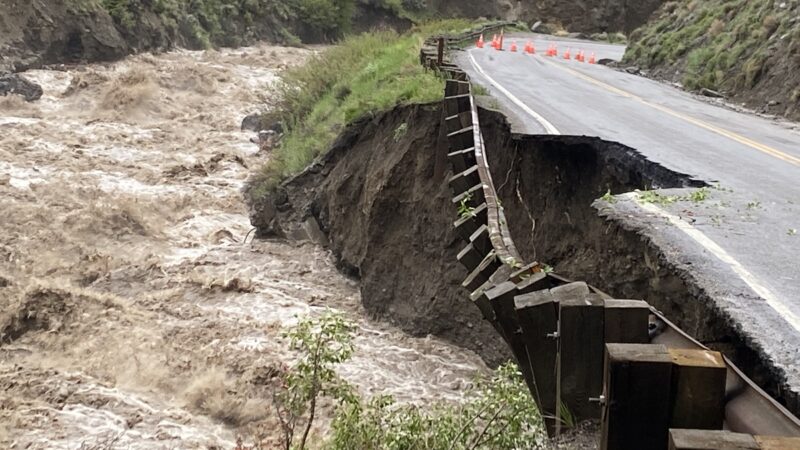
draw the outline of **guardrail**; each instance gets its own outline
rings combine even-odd
[[[672,449],[695,448],[698,443],[716,448],[800,448],[800,421],[745,376],[730,360],[697,342],[644,301],[614,299],[593,286],[546,272],[540,263],[523,264],[507,228],[488,165],[477,110],[468,75],[445,57],[447,48],[509,24],[497,23],[457,36],[443,36],[426,40],[419,57],[424,66],[441,72],[445,79],[444,119],[449,145],[448,158],[454,175],[449,179],[459,217],[453,224],[466,245],[456,258],[470,273],[462,284],[470,293],[470,299],[509,345],[544,419],[549,434],[557,435],[568,422],[600,418],[602,449]]]

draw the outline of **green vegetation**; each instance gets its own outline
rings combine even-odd
[[[601,200],[611,204],[616,203],[616,199],[611,192],[609,188],[606,193],[601,197]]]
[[[475,208],[471,207],[469,203],[472,199],[472,194],[468,193],[460,202],[458,206],[458,213],[459,217],[463,218],[470,217],[475,217]]]
[[[490,95],[490,94],[487,88],[482,85],[474,83],[471,83],[471,93],[475,96],[481,96]]]
[[[299,360],[283,378],[283,389],[274,396],[276,409],[286,450],[297,449],[302,450],[306,448],[310,431],[314,421],[319,398],[323,395],[344,402],[354,402],[354,390],[339,378],[334,370],[336,365],[348,360],[353,354],[352,334],[355,326],[344,319],[342,315],[328,312],[320,318],[300,320],[299,324],[284,335],[290,340],[290,346],[300,354]]]
[[[668,2],[662,7],[660,16],[635,32],[631,37],[632,42],[625,56],[626,61],[650,68],[675,66],[683,71],[683,84],[690,89],[737,90],[750,89],[757,85],[769,69],[768,62],[771,57],[780,57],[796,69],[800,64],[790,56],[800,53],[800,29],[795,22],[798,12],[798,5],[781,5],[770,0],[686,0]]]
[[[377,396],[365,401],[357,395],[355,389],[336,376],[335,366],[348,360],[354,352],[353,341],[354,325],[338,314],[328,312],[316,319],[305,319],[285,334],[298,354],[298,362],[283,375],[281,387],[275,394],[277,414],[281,425],[283,448],[303,450],[312,445],[309,438],[319,400],[324,396],[334,401],[335,413],[330,434],[312,447],[334,450],[393,450],[397,449],[420,450],[508,450],[520,448],[541,448],[545,438],[541,418],[518,368],[513,363],[502,366],[489,377],[479,378],[465,393],[463,403],[439,402],[423,407],[397,404],[391,396]],[[240,440],[236,449],[256,448],[245,446]]]
[[[416,22],[427,17],[427,7],[424,0],[70,0],[77,9],[91,11],[101,8],[108,12],[121,32],[128,35],[163,30],[173,40],[180,35],[192,47],[235,46],[256,38],[270,38],[286,44],[299,44],[301,39],[308,41],[334,41],[348,34],[361,9],[370,8],[381,9],[396,17]]]
[[[638,195],[638,201],[641,203],[652,203],[664,206],[681,201],[690,201],[694,203],[700,203],[706,201],[710,195],[710,189],[704,186],[703,188],[697,189],[685,196],[671,195],[665,195],[653,190],[635,191]]]
[[[407,405],[397,405],[391,397],[379,396],[366,402],[360,401],[346,404],[339,410],[333,423],[333,435],[328,447],[333,450],[348,450],[353,449],[374,450],[415,449],[424,450],[502,450],[543,448],[544,438],[541,419],[518,369],[514,364],[507,364],[499,368],[490,379],[478,379],[474,387],[465,392],[465,403],[457,405],[442,402],[422,407]]]
[[[418,52],[424,38],[437,33],[457,32],[469,27],[470,22],[454,20],[419,26],[404,34],[386,31],[348,37],[337,46],[322,53],[303,66],[287,70],[283,75],[279,90],[281,101],[276,110],[269,114],[283,122],[287,130],[280,147],[275,150],[270,161],[251,184],[250,197],[258,198],[273,188],[283,179],[299,172],[318,156],[328,149],[342,128],[356,119],[389,109],[397,105],[432,102],[443,97],[443,82],[435,73],[425,71],[419,63]]]

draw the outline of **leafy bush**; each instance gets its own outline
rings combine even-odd
[[[352,340],[353,324],[349,322],[340,314],[327,312],[319,319],[303,319],[292,329],[284,335],[290,339],[290,346],[299,353],[300,357],[297,363],[285,375],[283,381],[283,389],[275,395],[276,407],[286,450],[295,449],[304,450],[306,446],[309,434],[315,418],[318,398],[323,395],[342,401],[353,402],[354,395],[351,387],[339,379],[334,369],[336,365],[350,358],[354,350]],[[302,431],[298,440],[297,431]]]
[[[541,418],[518,368],[510,363],[497,369],[491,377],[480,378],[465,393],[464,402],[460,404],[440,402],[423,407],[397,404],[391,396],[378,396],[362,401],[353,388],[336,375],[335,366],[349,359],[354,351],[352,340],[354,326],[339,314],[327,312],[320,317],[304,319],[285,334],[298,354],[298,362],[284,374],[281,387],[274,397],[283,435],[283,448],[303,450],[310,444],[309,433],[315,418],[316,406],[320,396],[336,400],[336,410],[329,435],[313,447],[334,450],[502,450],[543,448],[544,438]],[[240,441],[237,449],[247,449]]]
[[[502,450],[543,448],[545,438],[542,432],[541,418],[516,365],[508,364],[499,368],[491,378],[479,380],[465,395],[465,402],[460,405],[442,403],[420,407],[412,405],[398,405],[391,397],[379,396],[367,401],[356,400],[343,404],[337,412],[332,427],[333,431],[328,445],[331,450],[348,450],[352,449],[373,450],[471,450],[475,449]]]

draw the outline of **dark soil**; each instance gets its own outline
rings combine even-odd
[[[440,104],[399,107],[389,112],[358,121],[345,129],[330,151],[304,172],[286,182],[273,194],[256,202],[251,199],[251,220],[261,236],[300,236],[329,241],[345,272],[361,279],[362,302],[369,313],[398,325],[411,334],[420,335],[433,334],[475,351],[492,365],[507,361],[511,354],[497,332],[482,319],[478,309],[470,303],[467,291],[460,286],[467,273],[455,257],[463,244],[451,224],[457,219],[447,182],[450,170],[446,160],[447,144],[443,131]],[[327,238],[315,236],[314,230],[318,224]],[[404,134],[395,130],[406,128]]]

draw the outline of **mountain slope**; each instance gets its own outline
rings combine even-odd
[[[664,4],[650,22],[632,34],[624,62],[652,71],[655,76],[683,83],[690,90],[705,88],[723,92],[731,99],[762,111],[800,120],[800,1],[746,0],[684,0]]]

